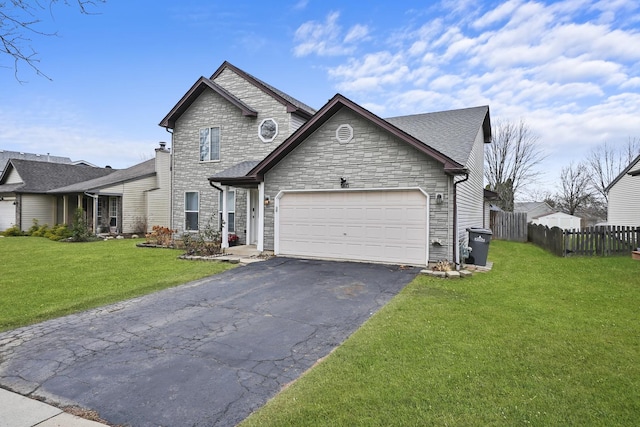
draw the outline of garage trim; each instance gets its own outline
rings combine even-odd
[[[357,188],[335,189],[314,189],[292,190],[280,190],[275,197],[274,216],[274,254],[280,255],[280,200],[285,194],[300,193],[329,193],[352,192],[396,192],[417,191],[421,193],[425,198],[426,215],[425,222],[425,254],[424,265],[428,265],[429,255],[429,244],[430,240],[429,236],[430,230],[430,195],[420,187],[399,187],[387,188],[381,187],[379,188]]]

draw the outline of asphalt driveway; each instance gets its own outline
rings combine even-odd
[[[274,258],[229,271],[219,275],[135,299],[0,334],[0,385],[22,394],[40,398],[58,405],[76,405],[97,411],[109,423],[136,426],[234,426],[343,341],[413,278],[419,270],[372,264]]]

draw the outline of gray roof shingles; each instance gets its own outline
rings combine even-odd
[[[487,106],[462,109],[395,117],[384,119],[388,122],[427,145],[461,164],[466,165],[478,132],[482,127],[488,111]]]
[[[9,192],[34,193],[44,193],[56,188],[104,176],[116,171],[108,168],[99,168],[83,165],[79,165],[45,162],[28,160],[12,159],[11,163],[21,177],[23,184],[16,187],[15,184],[8,184],[0,185],[0,192],[5,192],[7,189],[12,188]]]
[[[212,176],[213,177],[208,178],[213,181],[217,178],[232,178],[243,177],[257,165],[261,161],[243,161]]]
[[[155,159],[151,159],[126,169],[117,170],[108,175],[85,181],[78,182],[68,186],[60,187],[50,190],[49,193],[70,193],[90,191],[95,191],[101,188],[136,179],[155,174]]]

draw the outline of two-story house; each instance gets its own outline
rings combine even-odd
[[[218,227],[222,217],[223,246],[229,233],[238,234],[242,243],[255,244],[258,250],[272,250],[279,255],[420,265],[443,259],[460,262],[461,249],[467,245],[467,228],[483,226],[483,146],[492,139],[488,106],[383,119],[339,94],[317,111],[225,62],[209,79],[200,78],[159,124],[173,131],[173,178],[172,227],[181,232],[197,231],[209,224]]]
[[[257,204],[257,190],[236,187],[226,192],[226,197],[222,200],[222,192],[209,185],[208,177],[226,170],[239,171],[248,171],[247,167],[254,166],[310,118],[316,112],[312,108],[239,69],[225,61],[209,79],[201,76],[159,124],[172,132],[173,163],[172,168],[172,228],[181,232],[196,232],[209,225],[219,229],[223,203],[227,212],[224,223],[226,231],[238,235],[242,243],[257,244],[256,233],[251,233],[251,221],[247,221]],[[252,199],[254,207],[248,209]]]

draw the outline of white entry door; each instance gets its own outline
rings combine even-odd
[[[277,206],[276,254],[281,255],[416,265],[427,264],[428,248],[428,198],[422,191],[408,190],[342,191],[292,192],[281,194]]]

